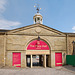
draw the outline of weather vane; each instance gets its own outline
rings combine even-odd
[[[35,4],[34,7],[36,8],[37,12],[38,13],[40,12],[38,11],[42,8],[39,8],[39,4]]]

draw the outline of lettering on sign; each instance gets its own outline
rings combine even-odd
[[[43,41],[42,40],[38,41],[39,40],[35,40],[33,41],[28,45],[27,50],[49,50],[49,46]]]

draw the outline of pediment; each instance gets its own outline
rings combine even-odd
[[[41,24],[32,24],[34,25],[24,26],[26,27],[19,28],[12,30],[8,31],[7,34],[10,34],[15,35],[13,34],[20,35],[39,35],[37,34],[44,36],[44,35],[47,36],[45,35],[50,36],[67,36],[65,34],[59,31],[54,29]]]

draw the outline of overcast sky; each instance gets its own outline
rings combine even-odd
[[[36,4],[39,4],[40,8],[42,8],[40,11],[40,12],[43,17],[43,24],[50,27],[63,32],[75,32],[75,0],[0,0],[0,29],[13,29],[29,25],[33,24],[33,17],[36,13],[36,8],[34,8],[35,3]]]

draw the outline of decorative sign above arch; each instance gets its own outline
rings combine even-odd
[[[29,44],[27,48],[27,50],[49,50],[49,47],[44,41],[40,40],[35,40],[30,43]]]

